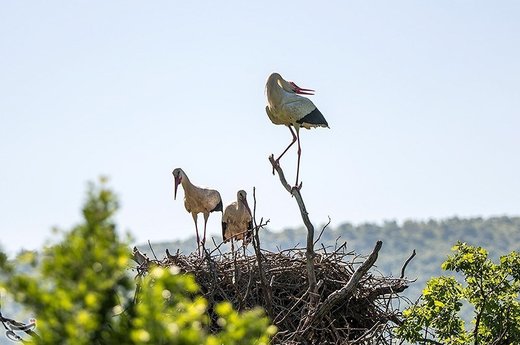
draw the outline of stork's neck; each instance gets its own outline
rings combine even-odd
[[[266,93],[268,102],[270,108],[274,108],[278,105],[283,103],[282,102],[287,93],[279,84],[279,79],[277,75],[271,75],[268,80],[266,84]]]
[[[184,190],[191,190],[195,187],[194,186],[186,175],[186,174],[183,173],[182,175],[181,184],[182,185]]]

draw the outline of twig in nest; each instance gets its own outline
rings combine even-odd
[[[404,278],[405,270],[409,262],[413,259],[416,254],[415,248],[412,254],[411,255],[406,261],[403,266],[401,271],[401,275],[400,278],[402,279]]]
[[[254,227],[253,236],[253,246],[255,251],[260,278],[262,286],[262,290],[264,295],[265,302],[267,306],[267,312],[270,317],[273,317],[272,296],[272,292],[269,285],[268,286],[266,277],[262,262],[261,248],[260,245],[259,232],[261,225],[261,223],[258,227],[256,220],[256,207],[257,203],[256,198],[256,189],[257,188],[253,187],[253,198],[254,202],[253,209],[253,218]]]
[[[134,246],[132,254],[132,259],[139,265],[138,269],[146,268],[148,265],[150,261],[150,259],[144,254],[135,246]]]
[[[222,255],[222,251],[221,253],[220,248],[224,243],[222,240],[217,246],[217,244],[213,236],[211,238],[213,243],[215,247],[210,253],[210,255],[211,255],[218,250],[218,253],[219,251],[220,255]]]
[[[31,320],[31,322],[26,324],[9,318],[4,317],[0,310],[0,321],[6,330],[6,334],[7,338],[13,341],[19,341],[25,343],[25,341],[20,336],[15,333],[15,331],[22,331],[30,336],[38,339],[40,338],[36,332],[34,332],[34,328],[36,327],[35,320]]]
[[[158,260],[158,259],[155,253],[151,244],[150,240],[148,240],[148,244],[151,251],[155,259]]]
[[[329,224],[330,226],[331,220],[330,216],[328,216],[328,221],[323,227],[319,234],[317,239],[314,241],[314,245],[316,245],[316,244],[320,239],[324,231],[328,226]]]
[[[329,295],[323,303],[319,305],[315,313],[310,317],[307,320],[303,327],[304,334],[310,330],[311,325],[321,321],[324,315],[329,312],[338,302],[347,300],[352,296],[360,281],[377,259],[379,250],[382,246],[382,241],[377,241],[375,248],[368,258],[358,267],[345,286]]]

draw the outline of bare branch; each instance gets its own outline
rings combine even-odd
[[[330,226],[331,220],[330,216],[328,216],[328,221],[323,227],[319,234],[317,239],[314,241],[314,245],[316,245],[316,244],[320,239],[324,231],[328,226],[329,224]]]
[[[151,244],[150,240],[148,240],[148,244],[151,251],[156,261],[157,259],[158,261],[158,259],[155,253]]]
[[[22,338],[15,333],[15,331],[21,331],[35,338],[39,339],[38,333],[34,332],[35,325],[34,320],[27,324],[8,318],[4,317],[0,310],[0,321],[6,330],[7,337],[11,340],[25,342]]]
[[[256,220],[256,207],[257,203],[256,198],[256,189],[257,188],[253,187],[253,202],[254,200],[253,209],[253,223],[254,227],[253,236],[253,245],[255,252],[257,261],[258,269],[262,286],[262,290],[264,295],[265,302],[267,305],[267,312],[270,317],[273,318],[272,295],[271,289],[267,282],[262,262],[262,256],[260,250],[260,241],[258,233],[261,226],[262,225],[258,226]]]
[[[344,287],[329,295],[326,299],[318,308],[314,314],[309,318],[304,326],[305,332],[310,329],[305,327],[320,321],[324,315],[330,311],[336,304],[342,301],[350,299],[357,287],[361,279],[373,265],[377,259],[379,250],[382,246],[382,241],[378,241],[373,251],[367,259],[358,267]]]
[[[445,345],[445,344],[428,338],[423,338],[425,339],[421,339],[420,342],[425,342],[436,345]]]
[[[411,255],[406,261],[403,266],[401,270],[401,274],[400,278],[402,279],[404,278],[405,270],[409,262],[415,257],[416,253],[415,249],[414,249],[412,254]]]
[[[140,266],[148,266],[150,259],[135,246],[134,245],[132,259]]]
[[[287,182],[280,164],[276,162],[273,155],[268,158],[271,164],[278,174],[282,186],[293,196],[294,196],[298,204],[303,221],[307,229],[307,244],[306,248],[307,270],[311,308],[315,307],[319,301],[319,297],[317,294],[317,285],[316,276],[314,268],[314,228],[310,220],[299,188],[292,188]]]

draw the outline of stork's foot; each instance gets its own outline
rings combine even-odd
[[[205,250],[203,242],[198,242],[197,245],[197,253],[199,257],[203,257],[204,252]]]
[[[203,256],[206,256],[208,253],[205,247],[205,241],[202,241],[200,245],[201,253],[202,251]]]
[[[271,154],[270,159],[272,163],[272,174],[275,175],[275,171],[276,167],[279,167],[279,157],[278,159],[274,159],[274,155],[272,155]]]
[[[302,187],[302,182],[300,182],[299,185],[297,184],[291,188],[294,190],[296,190],[300,191]]]

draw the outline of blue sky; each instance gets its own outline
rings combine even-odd
[[[302,130],[301,189],[313,222],[320,225],[332,217],[332,224],[458,216],[519,215],[520,196],[520,38],[520,2],[458,1],[231,1],[227,2],[123,1],[4,1],[0,13],[0,216],[1,245],[12,253],[24,248],[37,248],[52,237],[51,227],[67,228],[78,222],[87,182],[106,174],[121,199],[122,208],[117,218],[121,231],[130,230],[138,242],[179,239],[194,235],[193,223],[180,198],[173,202],[172,168],[182,167],[195,184],[219,189],[226,204],[235,199],[237,190],[257,188],[258,214],[271,220],[271,229],[300,226],[301,220],[295,203],[272,175],[267,156],[280,153],[291,139],[288,129],[271,124],[265,113],[264,87],[267,76],[275,70],[299,85],[317,90],[312,99],[327,119],[332,129]],[[296,151],[292,149],[281,162],[290,182],[294,179]],[[213,214],[207,227],[212,234],[220,234],[220,214]]]

